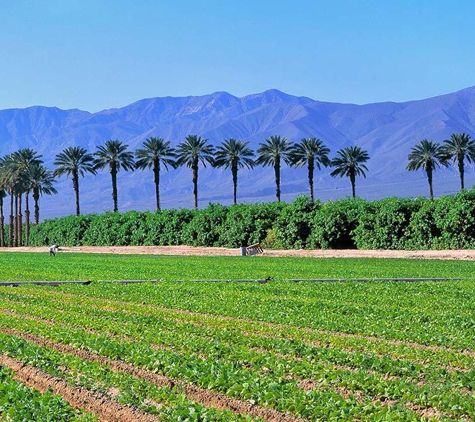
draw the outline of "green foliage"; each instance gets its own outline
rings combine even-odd
[[[425,199],[410,199],[389,198],[382,200],[369,203],[365,206],[364,212],[360,214],[357,225],[353,232],[353,237],[355,244],[358,249],[394,249],[398,250],[405,249],[408,236],[407,230],[412,216],[416,212],[427,202]]]
[[[343,199],[345,200],[331,201],[324,204],[316,211],[314,221],[314,228],[309,239],[309,245],[311,248],[334,249],[350,249],[356,247],[353,236],[353,232],[358,225],[359,218],[364,211],[367,205],[365,201],[358,199]]]
[[[221,236],[221,242],[223,246],[234,248],[250,245],[264,240],[267,236],[267,231],[272,228],[275,221],[282,210],[286,205],[283,203],[272,202],[274,203],[266,203],[250,205],[243,204],[235,205],[229,207],[227,217],[222,227]]]
[[[86,389],[149,413],[164,421],[190,421],[241,422],[262,421],[251,413],[259,406],[285,413],[290,417],[306,420],[423,421],[429,412],[441,412],[443,420],[474,420],[475,397],[473,296],[475,292],[473,280],[427,283],[296,283],[276,279],[264,285],[256,283],[192,283],[168,281],[123,286],[111,283],[93,283],[89,286],[25,287],[0,289],[0,311],[0,338],[0,354],[13,357],[77,388]],[[287,260],[277,258],[277,268],[298,268],[297,263],[306,262],[317,271],[342,271],[342,276],[367,275],[385,268],[397,273],[408,271],[409,266],[416,272],[459,269],[457,261],[381,260]],[[63,404],[52,406],[50,419],[42,406],[28,405],[34,398],[15,384],[8,369],[0,369],[0,385],[12,386],[0,392],[0,406],[15,407],[23,414],[9,419],[4,409],[0,409],[5,420],[68,420],[61,412],[71,412]],[[189,397],[190,386],[235,399],[248,406],[251,400],[250,414],[239,414],[235,406],[222,409],[206,408]],[[150,373],[173,380],[173,388],[152,382]],[[120,370],[109,362],[100,362],[89,353],[125,363]],[[253,262],[250,267],[269,260],[236,257],[235,262]],[[203,258],[202,265],[193,265],[193,276],[197,276],[207,264]],[[228,267],[223,263],[234,261],[227,258],[214,269],[219,272]],[[314,380],[314,388],[302,389],[303,381],[313,387],[309,380]],[[474,263],[464,262],[462,266],[469,271]],[[42,339],[48,341],[48,347],[40,346]],[[69,346],[66,354],[58,344]],[[111,256],[115,268],[120,261]],[[121,257],[140,261],[142,257]],[[168,257],[170,261],[188,258]]]
[[[211,246],[235,248],[265,241],[266,247],[293,249],[309,248],[338,249],[356,248],[363,249],[455,249],[475,247],[475,189],[435,200],[391,198],[370,202],[359,199],[346,199],[324,203],[313,202],[306,196],[299,196],[293,203],[263,203],[226,206],[210,203],[207,208],[199,210],[182,209],[158,211],[154,213],[144,212],[110,213],[73,216],[48,220],[31,228],[30,246],[46,246],[54,243],[65,246],[95,245],[99,246],[156,245],[172,245]],[[8,226],[5,226],[6,239],[8,243]]]
[[[228,208],[219,204],[214,204],[210,203],[206,209],[194,212],[193,217],[187,225],[182,230],[182,243],[187,245],[196,246],[204,246],[208,247],[219,246],[226,246],[220,238],[222,226],[226,219]]]
[[[307,196],[298,196],[294,202],[286,205],[277,218],[274,225],[275,233],[275,239],[279,245],[286,249],[303,249],[308,247],[308,239],[314,227],[314,221],[316,212],[322,205],[318,202],[314,202]]]
[[[413,249],[463,249],[475,247],[475,192],[473,189],[468,191],[463,191],[455,195],[443,197],[433,201],[428,201],[414,214],[409,227],[409,233],[408,248]]]

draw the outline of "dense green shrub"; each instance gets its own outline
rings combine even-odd
[[[138,212],[93,214],[82,216],[72,216],[45,221],[31,228],[30,242],[31,246],[46,246],[54,243],[66,246],[93,245],[103,246],[148,245],[177,245],[239,247],[265,241],[266,247],[339,249],[344,248],[376,249],[448,249],[475,248],[475,191],[471,190],[434,200],[389,198],[379,201],[369,202],[359,199],[347,199],[322,203],[312,203],[308,197],[300,196],[292,203],[276,203],[240,204],[227,207],[217,204],[211,204],[203,210],[175,209],[155,212]]]
[[[248,205],[244,204],[234,205],[229,207],[226,219],[221,229],[220,240],[223,246],[234,248],[248,245],[263,241],[267,236],[267,230],[272,229],[274,223],[276,219],[285,205],[286,204],[274,202],[272,203],[264,203]]]
[[[419,210],[426,200],[422,199],[413,199],[387,198],[383,200],[367,203],[365,207],[364,212],[359,215],[358,224],[355,228],[352,233],[355,244],[358,249],[405,249],[408,236],[407,231],[412,215]]]
[[[334,249],[351,249],[356,247],[353,237],[353,232],[356,228],[360,217],[367,205],[365,201],[358,199],[350,199],[346,199],[324,203],[315,213],[314,223],[314,227],[309,239],[309,245],[311,248]]]
[[[300,196],[292,203],[286,204],[277,218],[274,225],[275,233],[275,242],[279,245],[286,249],[303,249],[308,247],[308,239],[314,227],[315,212],[321,207],[320,202],[315,202],[311,200],[309,196]]]
[[[196,212],[191,220],[182,231],[182,243],[187,245],[196,246],[205,246],[209,247],[216,246],[226,246],[220,238],[221,228],[227,216],[227,212],[228,208],[222,205],[210,203],[207,208]]]
[[[433,201],[427,201],[421,209],[413,215],[409,228],[409,239],[407,243],[407,248],[412,249],[452,249],[475,248],[475,190],[471,190],[461,192],[455,195],[443,197]]]

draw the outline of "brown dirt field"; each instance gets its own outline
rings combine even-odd
[[[277,257],[298,257],[321,258],[412,258],[435,259],[468,260],[475,260],[475,250],[446,250],[424,251],[380,250],[265,250],[262,256]],[[96,253],[129,254],[172,255],[178,255],[185,256],[189,255],[206,256],[240,256],[240,248],[216,248],[184,246],[142,246],[106,247],[82,246],[71,248],[64,247],[60,248],[60,253],[66,252],[71,253]],[[48,247],[18,247],[16,248],[0,248],[0,252],[39,252],[48,253]]]

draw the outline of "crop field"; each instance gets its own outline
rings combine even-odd
[[[475,291],[474,262],[389,259],[349,259],[189,257],[65,254],[50,259],[46,254],[4,253],[0,255],[0,281],[65,280],[91,280],[90,285],[0,287],[0,420],[81,421],[352,421],[475,420]],[[393,277],[453,277],[461,280],[422,282],[349,281],[332,283],[291,282],[287,279],[334,278],[389,278]],[[105,280],[160,280],[153,283],[119,285]],[[267,284],[237,282],[232,280],[274,277]],[[192,280],[224,279],[231,282],[192,282]]]

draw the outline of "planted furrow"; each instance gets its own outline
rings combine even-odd
[[[64,300],[64,295],[68,296],[73,300],[82,302],[90,306],[98,306],[107,305],[106,309],[110,311],[114,310],[123,312],[128,309],[134,313],[143,314],[148,311],[160,313],[159,317],[177,321],[177,316],[188,317],[182,321],[191,324],[220,328],[233,328],[243,332],[259,335],[259,334],[278,339],[309,341],[314,345],[322,345],[346,348],[350,351],[356,351],[378,353],[378,348],[385,352],[388,346],[396,346],[393,352],[395,356],[407,354],[414,355],[414,349],[427,352],[427,359],[437,352],[449,356],[468,358],[467,367],[471,368],[475,363],[475,351],[466,349],[460,350],[443,346],[427,345],[419,343],[390,339],[379,337],[331,331],[263,321],[258,321],[246,318],[238,318],[230,316],[196,312],[181,309],[152,305],[148,305],[106,298],[94,298],[76,295],[71,293],[53,292],[46,293],[60,301]],[[348,339],[355,342],[347,343]]]
[[[417,349],[406,346],[395,346],[382,342],[366,341],[362,339],[354,339],[350,340],[340,337],[334,337],[323,335],[317,335],[289,329],[277,329],[264,326],[259,327],[259,323],[240,325],[234,322],[224,323],[208,317],[205,322],[195,318],[182,321],[172,317],[160,315],[155,317],[154,312],[150,313],[140,305],[130,305],[126,305],[132,311],[147,318],[158,318],[161,325],[166,320],[188,327],[187,331],[191,329],[190,325],[203,328],[203,333],[211,338],[222,337],[224,328],[230,342],[234,342],[239,338],[242,344],[246,344],[250,346],[263,347],[262,343],[261,339],[274,339],[273,345],[266,341],[265,347],[280,352],[285,348],[287,354],[306,357],[314,351],[318,353],[321,360],[324,350],[330,348],[344,350],[350,353],[363,353],[382,358],[387,357],[397,360],[408,360],[416,363],[420,366],[426,367],[433,364],[449,371],[454,370],[464,372],[472,371],[475,362],[473,358],[455,351],[449,353]],[[113,312],[130,315],[127,309],[119,309],[119,304],[104,312]],[[89,306],[101,306],[97,299],[92,303],[87,300],[84,304]],[[334,364],[339,365],[343,362],[330,360]],[[392,370],[386,367],[382,373]],[[57,306],[64,306],[64,304],[56,302]],[[57,300],[57,293],[52,295]],[[356,368],[362,363],[358,361]],[[391,372],[394,376],[398,373]],[[305,349],[304,345],[310,346]],[[345,365],[350,363],[345,361]]]
[[[400,367],[398,375],[396,362],[391,363],[392,367],[388,365],[388,360],[381,360],[385,357],[372,354],[371,357],[363,357],[367,362],[367,368],[362,368],[362,359],[352,355],[342,356],[340,360],[332,359],[325,361],[324,356],[332,352],[328,347],[307,347],[306,351],[296,344],[284,342],[286,346],[299,347],[294,350],[285,350],[287,353],[282,353],[269,346],[268,342],[264,345],[268,348],[253,346],[254,339],[248,336],[243,337],[239,343],[234,337],[242,336],[242,333],[233,333],[233,337],[224,336],[223,353],[227,353],[228,347],[244,347],[246,351],[302,362],[303,358],[294,355],[298,352],[307,361],[317,361],[325,367],[355,372],[362,369],[369,374],[378,374],[382,379],[391,380],[406,378],[412,376],[419,385],[424,385],[422,381],[425,376],[425,371],[430,371],[433,379],[435,372],[425,364],[421,364],[418,369],[414,368],[411,372],[407,372],[406,366],[409,362],[400,361]],[[154,324],[146,323],[153,334],[160,335],[156,338],[147,334],[147,329],[140,329],[139,333],[135,332],[135,327],[142,327],[140,320],[124,321],[118,325],[115,316],[100,314],[90,322],[94,322],[97,330],[95,333],[102,332],[114,337],[116,335],[109,332],[111,328],[117,333],[116,327],[126,325],[125,331],[120,329],[120,338],[130,341],[134,341],[134,339],[145,340],[152,342],[158,340],[161,344],[150,346],[160,349],[191,351],[196,352],[203,358],[209,353],[216,354],[219,350],[214,348],[207,350],[211,344],[216,344],[216,340],[221,337],[221,332],[217,330],[211,333],[205,332],[200,334],[196,339],[200,339],[201,334],[209,340],[194,342],[195,334],[190,333],[190,328],[177,326],[174,329],[170,327],[165,328],[172,330],[169,336],[158,327],[154,329]],[[88,322],[83,319],[78,320],[74,323],[74,312],[70,312],[65,320],[68,326],[82,327],[91,333],[95,332],[87,327]],[[102,324],[113,317],[113,325]],[[35,307],[37,313],[41,313],[43,308]],[[460,374],[453,374],[454,377],[460,377]],[[441,376],[446,376],[445,372],[441,372]],[[20,307],[20,311],[24,312],[26,310]],[[243,357],[235,357],[237,361]],[[303,373],[302,378],[309,375]],[[203,345],[204,349],[200,348],[199,344]],[[279,344],[284,341],[278,340]],[[101,324],[97,325],[100,320]]]
[[[349,378],[345,383],[351,383],[346,385],[352,385],[355,381],[358,382],[363,382],[362,386],[366,385],[365,389],[371,386],[372,385],[377,386],[383,381],[380,379],[374,378],[370,379],[365,376],[362,377],[360,376],[365,374],[355,374],[359,376],[360,380],[361,381],[357,381],[355,378],[352,382]],[[395,392],[399,390],[397,389],[403,388],[403,390],[408,388],[409,386],[410,388],[406,394],[408,393],[412,395],[417,394],[421,394],[421,392],[417,393],[417,388],[415,391],[411,391],[415,388],[415,386],[411,386],[404,383],[403,383],[399,386],[395,385],[393,386],[389,386],[389,385],[382,390],[380,391],[386,391],[387,387]],[[334,375],[329,380],[332,387],[333,388],[335,382],[338,387],[338,383],[342,382],[347,376],[347,374],[341,373],[337,371],[336,371]],[[426,407],[430,407],[432,406],[428,403],[423,405]],[[294,389],[294,393],[289,392],[289,394],[293,394],[295,395],[296,393]],[[365,408],[365,409],[369,409],[367,404],[366,403]],[[281,375],[276,374],[277,379]],[[394,412],[398,409],[392,409],[393,413]],[[378,394],[376,390],[373,394]],[[376,409],[374,409],[373,412],[376,412]],[[382,401],[384,401],[384,397],[383,396]],[[323,390],[319,390],[320,393]],[[369,400],[369,403],[371,403],[371,400]],[[383,409],[379,409],[380,411]],[[343,376],[343,378],[340,377]],[[354,409],[357,410],[357,408]]]
[[[67,382],[59,378],[52,377],[42,371],[30,366],[26,365],[22,362],[8,356],[0,354],[0,364],[9,367],[14,373],[16,379],[29,386],[43,392],[50,388],[56,394],[61,396],[74,407],[80,409],[84,409],[100,416],[100,419],[105,422],[128,422],[132,421],[143,422],[159,422],[160,419],[128,406],[124,406],[106,397],[102,397],[83,388],[70,387]]]
[[[108,365],[114,370],[124,372],[144,379],[160,387],[165,386],[169,388],[178,387],[190,398],[207,407],[213,407],[217,409],[226,409],[238,414],[249,414],[270,422],[302,422],[303,419],[279,412],[273,409],[269,409],[247,402],[240,401],[196,386],[192,384],[170,379],[166,377],[147,371],[124,362],[112,359],[89,352],[83,349],[77,349],[71,346],[54,342],[35,335],[21,332],[17,330],[5,328],[1,328],[0,331],[6,334],[16,336],[23,339],[44,347],[48,347],[61,353],[67,353],[80,358],[85,359],[91,362],[97,362],[103,365]]]

